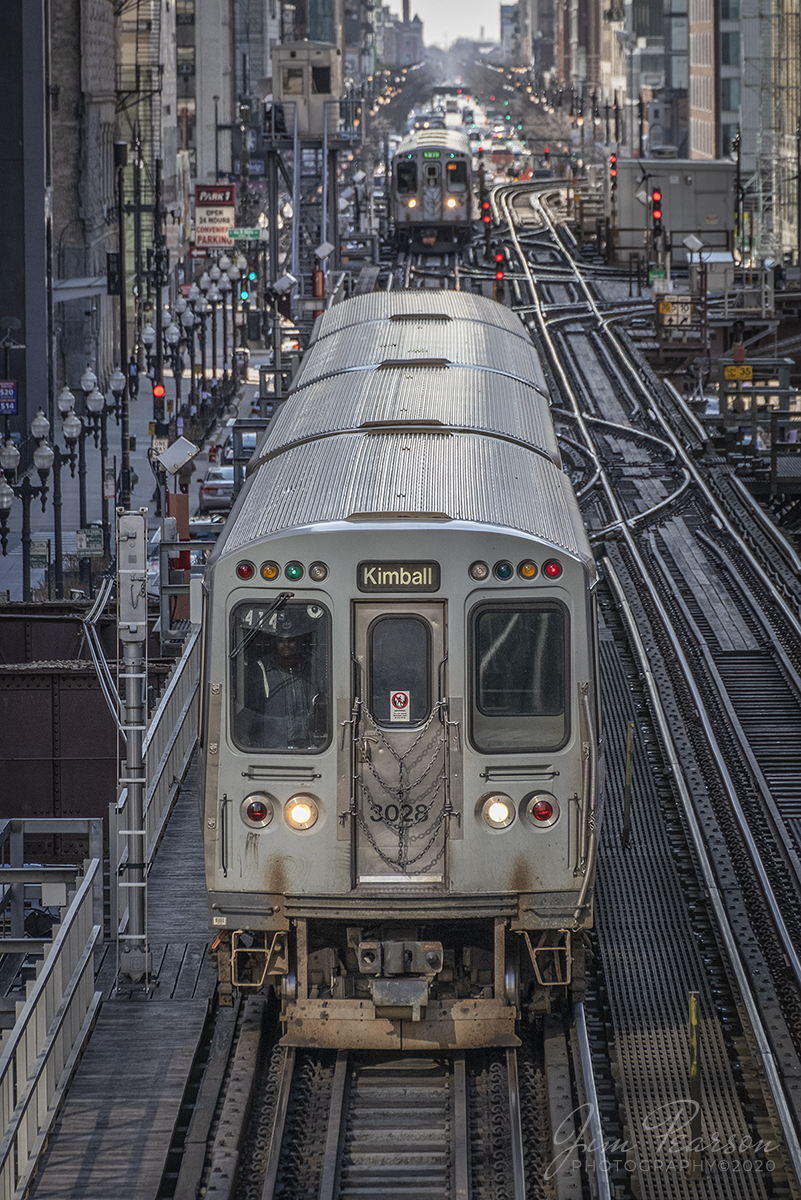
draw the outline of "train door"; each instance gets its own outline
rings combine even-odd
[[[441,165],[438,160],[425,160],[423,168],[423,216],[426,221],[440,222],[442,214],[442,186]]]
[[[412,604],[367,602],[354,604],[354,718],[352,743],[354,886],[373,887],[395,882],[428,887],[447,886],[447,828],[450,812],[446,648],[446,604],[431,600]]]

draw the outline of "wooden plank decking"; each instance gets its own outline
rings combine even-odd
[[[116,945],[106,946],[98,959],[96,987],[104,996],[99,1018],[73,1081],[29,1195],[37,1200],[156,1200],[175,1125],[216,982],[216,974],[207,954],[209,940],[202,842],[195,774],[191,767],[173,811],[148,881],[148,934],[153,957],[153,974],[150,998],[133,989],[115,993]]]

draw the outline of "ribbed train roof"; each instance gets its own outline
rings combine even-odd
[[[554,463],[519,446],[471,434],[407,433],[403,435],[361,432],[310,442],[287,451],[252,475],[235,518],[221,536],[223,554],[240,551],[250,543],[280,530],[341,521],[355,514],[447,514],[450,518],[527,532],[579,557],[588,554],[582,528],[575,528],[575,505],[567,478]]]
[[[307,438],[360,427],[367,422],[437,421],[444,425],[476,430],[521,441],[549,456],[557,465],[560,461],[558,446],[549,415],[548,401],[529,385],[476,368],[470,370],[397,368],[359,373],[359,387],[355,390],[352,372],[313,382],[292,394],[284,404],[249,470],[256,470],[258,460],[274,455],[285,445]]]
[[[396,151],[396,155],[410,152],[418,145],[430,147],[442,147],[447,149],[467,153],[471,150],[468,136],[456,130],[428,128],[414,131],[403,138]]]
[[[314,342],[347,327],[363,325],[367,322],[390,321],[393,326],[402,327],[404,317],[410,319],[422,314],[424,318],[439,314],[457,321],[471,321],[507,330],[531,346],[529,335],[518,316],[494,301],[471,293],[437,289],[422,289],[413,291],[402,290],[357,296],[332,307],[321,316],[314,329]],[[431,321],[431,325],[443,329],[448,323]]]

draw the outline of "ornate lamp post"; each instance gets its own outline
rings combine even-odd
[[[211,305],[212,319],[212,377],[215,381],[217,377],[217,307],[222,298],[222,294],[216,284],[212,284],[207,294],[207,302]]]
[[[231,344],[232,378],[235,391],[238,381],[236,354],[236,313],[237,309],[235,287],[241,277],[241,273],[238,265],[232,264],[227,271],[227,275],[232,291],[231,305],[232,331]]]
[[[31,433],[39,443],[34,453],[34,463],[40,478],[40,485],[32,485],[27,474],[19,483],[8,482],[5,478],[0,482],[0,542],[3,554],[7,552],[8,520],[14,497],[19,497],[23,506],[22,533],[23,584],[23,600],[29,603],[31,599],[31,566],[30,562],[31,540],[30,512],[32,500],[36,497],[41,498],[42,512],[46,510],[47,479],[54,460],[53,450],[47,443],[46,438],[51,425],[40,408],[31,425]],[[20,460],[20,453],[9,439],[0,450],[0,467],[6,472],[15,473]]]
[[[181,381],[183,370],[183,363],[179,348],[179,344],[181,337],[181,331],[178,325],[171,321],[164,332],[164,338],[167,348],[175,383],[176,395],[176,411],[180,410],[181,400]]]
[[[231,292],[232,284],[226,273],[222,273],[220,278],[218,288],[221,295],[222,317],[222,352],[223,372],[222,376],[223,384],[227,384],[228,379],[227,360],[227,315],[226,302],[228,294]]]
[[[121,404],[126,382],[124,374],[119,367],[116,367],[109,381],[109,386],[114,397],[115,422],[119,425],[121,417]]]
[[[195,354],[194,333],[195,316],[191,306],[187,305],[180,318],[187,342],[190,356],[190,405],[196,406]]]
[[[210,306],[204,294],[202,292],[194,303],[194,310],[196,318],[199,318],[198,333],[198,340],[201,348],[202,390],[205,393],[206,375],[206,319],[210,310]]]
[[[152,353],[156,340],[156,332],[149,320],[141,332],[141,340],[145,349],[147,369],[149,375],[152,368]]]

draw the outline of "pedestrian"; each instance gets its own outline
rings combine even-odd
[[[129,393],[130,399],[134,400],[138,397],[139,375],[139,368],[135,354],[132,354],[128,365],[129,387]]]
[[[180,491],[184,494],[188,493],[191,480],[196,468],[194,459],[190,459],[179,468],[178,475],[178,479]]]

